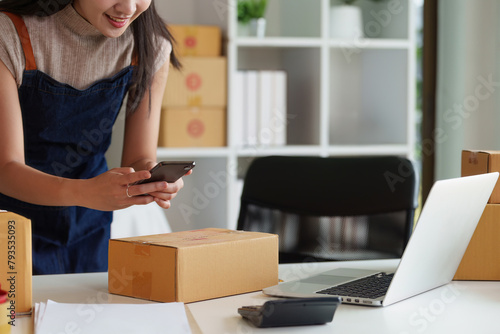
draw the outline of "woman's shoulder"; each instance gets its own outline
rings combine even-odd
[[[20,39],[14,24],[10,18],[4,13],[0,12],[0,31],[2,32],[0,35],[0,60],[5,64],[16,80],[19,86],[21,78],[24,67],[24,54],[21,45]]]
[[[167,38],[163,37],[160,37],[156,39],[157,46],[157,50],[159,50],[159,52],[157,52],[156,60],[155,61],[154,72],[158,71],[164,64],[167,61],[169,61],[171,52],[172,52],[172,44]]]
[[[1,37],[2,37],[10,32],[15,31],[15,28],[13,23],[10,17],[4,12],[1,12],[0,10],[0,25],[2,33],[0,36]]]
[[[168,39],[164,37],[160,37],[157,41],[159,48],[160,49],[162,54],[164,54],[169,55],[172,51],[172,44]]]
[[[0,31],[2,32],[0,35],[0,47],[9,49],[13,49],[17,43],[19,48],[20,45],[19,38],[14,24],[10,18],[4,13],[0,11]]]

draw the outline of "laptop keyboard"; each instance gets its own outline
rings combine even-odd
[[[339,285],[316,292],[316,293],[321,294],[366,298],[371,299],[375,299],[385,295],[392,279],[394,275],[393,273],[389,274],[379,273]]]

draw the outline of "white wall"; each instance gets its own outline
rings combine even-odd
[[[436,179],[441,179],[460,176],[460,154],[462,149],[500,149],[500,59],[500,2],[496,0],[471,1],[467,0],[440,0],[438,11],[438,70],[437,101],[436,172]]]

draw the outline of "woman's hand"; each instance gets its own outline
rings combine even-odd
[[[183,179],[181,178],[174,182],[171,183],[162,181],[160,182],[152,182],[135,185],[131,184],[128,190],[130,196],[148,195],[153,199],[149,202],[154,201],[161,207],[165,209],[170,208],[171,204],[170,202],[184,186]],[[144,168],[149,171],[157,165],[157,161],[146,160],[135,162],[134,166],[138,169]],[[151,175],[148,171],[148,176],[140,179],[140,180],[149,178]],[[185,175],[189,175],[193,173],[190,169]]]
[[[154,194],[167,191],[176,193],[179,190],[176,186],[168,188],[166,182],[159,182],[137,185],[132,185],[136,182],[151,177],[149,170],[137,171],[129,167],[121,167],[112,169],[86,181],[86,186],[82,188],[81,197],[81,202],[87,207],[98,210],[109,211],[125,208],[134,205],[141,205],[148,204],[155,200]]]
[[[153,196],[156,203],[161,207],[165,209],[170,208],[171,204],[170,202],[184,186],[183,178],[181,176],[177,181],[173,183],[161,182],[152,182],[153,184],[157,183],[162,184],[166,184],[166,187],[162,190],[148,193]],[[192,170],[190,170],[184,175],[188,175],[192,174]]]
[[[130,167],[121,167],[112,169],[100,175],[88,180],[89,184],[88,190],[82,192],[84,206],[97,210],[110,211],[125,208],[134,205],[143,205],[148,204],[154,201],[162,208],[167,209],[171,206],[170,202],[184,186],[183,178],[181,178],[171,184],[164,181],[138,184],[133,184],[139,181],[151,177],[151,173],[147,170],[137,171]],[[189,175],[193,172],[191,170],[184,175]],[[154,166],[155,162],[150,164]]]

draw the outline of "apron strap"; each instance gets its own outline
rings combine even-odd
[[[26,65],[26,70],[36,70],[37,68],[31,42],[26,25],[21,16],[12,13],[6,12],[2,12],[6,15],[11,19],[18,33],[22,46],[24,52]]]
[[[132,55],[131,67],[132,66],[138,66],[138,57],[135,51],[134,51]]]

